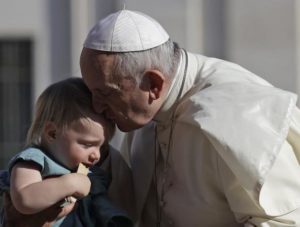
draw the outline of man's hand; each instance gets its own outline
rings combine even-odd
[[[75,203],[73,203],[69,205],[64,207],[60,207],[61,202],[58,203],[38,213],[30,215],[26,215],[22,214],[16,210],[12,203],[9,193],[4,193],[4,198],[3,202],[4,212],[5,223],[4,227],[50,227],[53,222],[58,219],[70,213],[75,207]]]

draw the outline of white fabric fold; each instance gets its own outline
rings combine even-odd
[[[235,83],[224,83],[226,84],[213,85],[190,97],[188,101],[181,104],[178,110],[180,116],[180,120],[199,125],[220,155],[231,169],[245,188],[249,190],[259,191],[269,170],[270,170],[287,135],[291,117],[291,113],[296,104],[296,97],[294,94],[271,87],[251,84]],[[196,113],[193,119],[185,118],[185,116],[190,116],[190,112]],[[192,105],[188,102],[194,102]]]

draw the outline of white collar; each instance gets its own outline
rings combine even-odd
[[[172,117],[172,113],[176,107],[176,104],[179,99],[184,95],[183,89],[185,82],[187,71],[188,60],[186,51],[182,49],[178,68],[176,73],[174,77],[165,100],[162,106],[159,111],[154,118],[154,122],[155,121],[159,123],[167,123]]]

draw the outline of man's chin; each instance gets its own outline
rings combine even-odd
[[[129,132],[143,127],[145,125],[134,124],[128,125],[130,124],[126,125],[116,124],[119,130],[123,132]]]
[[[129,132],[134,130],[138,128],[133,127],[123,126],[121,126],[117,125],[118,129],[123,132]]]

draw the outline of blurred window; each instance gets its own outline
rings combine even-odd
[[[22,149],[26,138],[26,131],[28,130],[31,117],[31,113],[32,75],[32,43],[30,40],[0,39],[0,169],[6,168],[8,161],[14,154]]]

